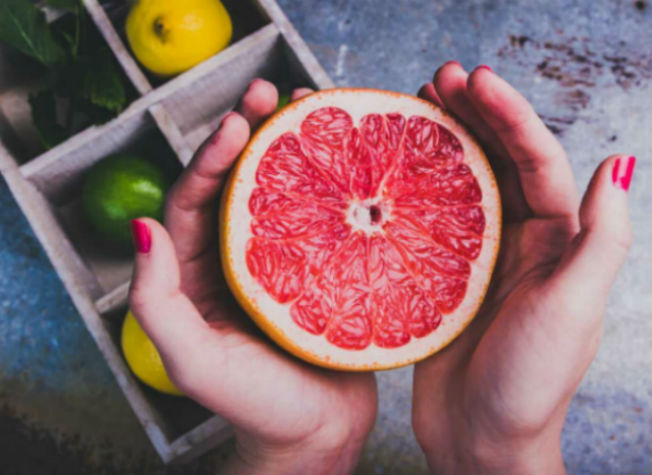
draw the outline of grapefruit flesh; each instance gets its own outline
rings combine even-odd
[[[420,360],[444,347],[472,320],[486,292],[498,249],[500,226],[500,205],[496,183],[483,151],[462,125],[433,104],[408,95],[369,89],[335,89],[314,93],[284,108],[259,129],[241,156],[226,186],[221,209],[220,230],[222,261],[228,284],[243,307],[262,329],[283,348],[312,363],[336,369],[369,370],[397,367]]]

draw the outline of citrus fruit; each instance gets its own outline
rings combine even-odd
[[[290,101],[290,96],[289,92],[279,91],[278,101],[277,103],[276,112],[280,110],[286,106]]]
[[[131,370],[142,382],[159,391],[167,394],[180,396],[183,395],[174,385],[170,380],[167,374],[158,351],[153,343],[149,338],[133,315],[131,311],[128,311],[123,323],[121,335],[121,344],[124,356]]]
[[[161,220],[162,216],[167,182],[162,171],[146,160],[132,155],[118,154],[104,158],[93,166],[87,173],[82,191],[83,209],[88,220],[98,232],[110,240],[129,244],[131,238],[130,221],[135,218],[145,216]]]
[[[187,70],[225,48],[231,40],[232,32],[232,24],[228,12],[219,0],[136,0],[126,19],[126,34],[133,53],[145,68],[159,76],[171,76]]]
[[[236,298],[262,330],[286,350],[312,363],[336,369],[371,370],[396,367],[420,360],[444,347],[470,323],[482,301],[491,276],[499,244],[501,213],[498,191],[492,171],[481,148],[461,124],[433,104],[409,95],[370,89],[334,89],[314,93],[286,106],[259,129],[237,162],[223,195],[220,223],[220,247],[225,277]]]

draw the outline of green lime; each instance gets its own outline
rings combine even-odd
[[[281,110],[284,107],[290,102],[290,94],[286,92],[279,92],[278,104],[276,110],[277,111]]]
[[[167,182],[162,171],[149,162],[139,157],[125,154],[116,154],[103,159],[92,167],[87,174],[82,192],[83,207],[87,218],[96,230],[112,241],[127,243],[131,240],[130,221],[135,218],[145,216],[161,220],[163,215],[163,211]]]

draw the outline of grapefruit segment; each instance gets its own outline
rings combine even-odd
[[[386,228],[388,237],[398,248],[403,256],[407,267],[414,276],[416,281],[425,289],[434,301],[441,312],[448,313],[455,309],[459,304],[464,296],[466,288],[466,281],[470,275],[470,264],[462,258],[433,243],[426,235],[408,227],[401,226],[400,222],[389,223]]]
[[[301,124],[300,136],[303,149],[312,162],[344,192],[349,192],[347,163],[344,157],[346,141],[353,127],[352,119],[346,111],[335,107],[325,107],[316,110],[307,116]]]
[[[286,239],[323,234],[329,234],[337,225],[342,223],[341,217],[342,213],[314,203],[276,192],[264,192],[260,189],[255,189],[249,206],[253,216],[251,226],[253,234],[260,237],[270,239]]]
[[[379,347],[392,348],[402,346],[408,342],[411,336],[420,337],[429,333],[437,327],[442,316],[432,301],[407,270],[401,255],[393,244],[385,237],[380,234],[375,234],[370,237],[368,260],[368,269],[372,290],[372,300],[375,330],[374,341]]]
[[[305,256],[300,248],[294,242],[283,242],[252,238],[247,242],[246,259],[248,268],[252,275],[256,275],[258,281],[271,296],[280,303],[288,302],[298,297],[303,291],[307,268]]]
[[[372,323],[370,317],[370,305],[369,284],[366,266],[367,242],[367,236],[359,230],[351,236],[341,251],[332,258],[331,265],[327,270],[329,274],[328,281],[330,285],[329,294],[334,297],[335,306],[326,330],[327,340],[338,347],[348,349],[362,349],[367,347],[370,343],[372,335]]]
[[[298,137],[292,133],[286,133],[279,137],[269,148],[261,160],[256,173],[257,183],[266,190],[283,192],[299,197],[303,197],[320,203],[342,208],[346,206],[346,199],[344,193],[315,167],[303,151]]]
[[[321,272],[317,274],[304,293],[291,308],[291,316],[297,324],[314,334],[320,334],[326,330],[328,340],[341,348],[363,348],[368,345],[371,337],[371,324],[369,320],[369,306],[368,277],[366,269],[366,256],[367,238],[362,232],[356,232],[348,238],[338,253],[334,254]]]
[[[359,129],[353,129],[350,145],[348,162],[351,169],[351,193],[359,199],[364,199],[376,194],[384,178],[396,161],[397,151],[401,143],[405,126],[405,118],[399,114],[388,114],[384,116],[380,114],[368,114],[361,119]]]
[[[434,242],[467,259],[473,260],[477,258],[481,251],[484,225],[484,214],[479,206],[461,206],[435,210],[426,208],[403,210],[398,208],[393,211],[397,221],[420,230],[431,237]]]
[[[495,181],[481,148],[461,125],[432,104],[410,96],[374,90],[340,89],[315,93],[287,106],[261,127],[240,158],[224,192],[220,233],[222,259],[227,282],[246,311],[277,343],[303,359],[326,367],[358,370],[396,367],[421,359],[445,346],[471,321],[485,293],[497,253],[500,223],[499,198]]]
[[[394,198],[394,205],[398,207],[419,207],[436,208],[442,206],[448,206],[478,203],[482,201],[482,193],[478,183],[471,170],[466,164],[458,164],[450,166],[437,168],[427,173],[401,166],[395,175],[389,181],[387,193]]]
[[[364,199],[368,197],[371,191],[372,181],[372,176],[371,157],[368,150],[365,145],[358,129],[353,129],[350,134],[347,140],[345,153],[346,155],[346,163],[350,170],[348,184],[348,189],[351,195],[359,199]]]

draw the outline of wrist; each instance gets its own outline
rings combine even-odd
[[[566,475],[566,470],[562,458],[559,435],[543,435],[516,439],[506,439],[499,437],[483,440],[478,437],[467,438],[463,437],[448,446],[439,446],[425,451],[429,467],[435,473],[472,474],[498,474],[505,475],[525,473],[535,475],[539,474],[552,475]]]
[[[566,473],[561,452],[561,431],[563,419],[551,418],[546,425],[538,428],[532,426],[527,430],[514,431],[512,427],[497,427],[495,422],[482,421],[482,417],[477,413],[470,417],[468,411],[458,411],[458,406],[451,404],[445,415],[435,424],[428,421],[428,416],[423,417],[423,411],[416,411],[413,416],[415,435],[425,454],[430,470],[434,473],[467,474],[499,473],[503,475],[528,473],[534,475],[540,474],[553,475]]]
[[[265,443],[242,434],[237,434],[234,452],[220,472],[226,474],[256,473],[265,474],[300,474],[307,473],[319,475],[352,473],[356,465],[366,437],[357,438],[351,434],[347,435],[337,434],[316,433],[311,436],[309,440],[287,443]]]
[[[505,475],[526,473],[534,475],[538,474],[553,475],[565,475],[566,471],[562,456],[559,435],[542,435],[514,440],[502,440],[498,439],[481,443],[477,443],[473,450],[474,473],[500,473]]]

